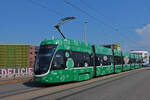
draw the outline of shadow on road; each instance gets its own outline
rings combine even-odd
[[[150,70],[150,69],[146,69],[146,70]]]
[[[45,87],[53,87],[67,84],[74,83],[76,82],[72,82],[58,83],[38,83],[34,81],[27,81],[29,82],[25,82],[22,84],[28,87],[40,87],[44,88]]]
[[[66,84],[71,84],[71,83],[80,83],[80,82],[83,82],[81,81],[79,82],[80,81],[64,82],[64,83],[38,83],[38,82],[31,80],[30,81],[26,82],[23,83],[23,85],[27,86],[27,87],[41,87],[41,88],[44,88],[44,87],[55,87],[55,86],[66,85]],[[108,75],[103,75],[103,76],[94,77],[94,78],[103,77]],[[84,80],[84,81],[88,81],[88,80]],[[108,74],[109,75],[109,74]]]

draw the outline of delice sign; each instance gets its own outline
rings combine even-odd
[[[1,69],[0,70],[0,75],[2,78],[7,76],[10,77],[13,75],[19,75],[17,76],[22,75],[26,74],[27,76],[27,74],[30,75],[34,74],[33,73],[33,68],[3,68]]]

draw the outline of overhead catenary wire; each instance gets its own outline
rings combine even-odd
[[[83,13],[92,18],[97,22],[97,21],[110,28],[116,31],[118,31],[118,29],[117,29],[112,26],[108,24],[107,24],[101,20],[92,15],[78,7],[70,2],[69,2],[66,0],[64,0],[65,3],[73,7],[74,8],[78,9],[79,10]]]
[[[38,6],[47,10],[47,11],[52,13],[56,15],[57,16],[62,17],[60,18],[67,17],[65,15],[59,12],[49,8],[49,7],[45,5],[40,3],[41,2],[37,2],[37,0],[36,1],[34,0],[27,0],[30,2]],[[78,21],[78,23],[82,24],[84,23],[82,23]]]
[[[41,7],[42,8],[47,9],[47,11],[48,11],[55,14],[56,15],[60,17],[60,16],[63,17],[64,17],[64,14],[63,14],[59,12],[49,8],[50,7],[43,5],[45,4],[41,4],[41,3],[34,0],[29,0],[30,2]],[[54,26],[63,37],[64,39],[65,37],[64,35],[59,28],[59,25],[56,25]]]
[[[89,9],[93,10],[94,11],[99,15],[105,18],[106,19],[108,19],[108,17],[106,16],[101,12],[95,8],[91,6],[83,0],[78,0],[83,4]],[[119,30],[118,28],[118,32],[122,33],[124,36],[128,38],[132,41],[134,41],[134,43],[136,43],[138,42],[134,40],[134,39],[127,35],[123,32],[119,31]],[[127,31],[128,33],[130,32],[128,31]],[[119,25],[118,23],[117,25]],[[109,19],[109,21],[110,21],[110,20]],[[116,24],[115,23],[115,25],[116,25]]]
[[[76,9],[85,14],[89,17],[93,19],[97,22],[102,24],[112,29],[116,32],[122,33],[123,36],[124,34],[123,38],[123,39],[127,39],[125,37],[129,38],[125,35],[125,33],[121,32],[120,31],[120,30],[109,24],[108,24],[94,16],[90,14],[84,10],[70,2],[66,0],[63,0],[65,3],[71,6]],[[132,38],[131,41],[134,41],[136,44],[137,42],[136,43]],[[133,46],[137,47],[134,45],[133,45]],[[130,45],[131,45],[131,44],[130,43]]]
[[[107,24],[101,20],[100,20],[95,17],[91,15],[87,12],[76,6],[69,2],[65,0],[64,1],[64,2],[70,5],[74,8],[78,9],[83,13],[92,18],[96,20],[96,23],[98,21],[104,25],[112,29],[117,31],[117,29],[116,29],[110,25],[108,24]]]
[[[43,4],[41,4],[41,3],[34,0],[29,0],[30,2],[41,7],[42,8],[49,10],[48,11],[53,13],[57,15],[58,16],[65,16],[59,12],[56,11],[49,8]],[[91,14],[89,14],[81,9],[79,9],[83,11],[82,12],[86,13],[89,17],[90,16],[96,20],[98,20],[105,25],[106,25],[111,28],[114,29],[114,28],[106,24],[102,21],[101,21],[95,17],[90,15]]]
[[[101,23],[106,26],[114,30],[115,31],[119,32],[119,30],[113,26],[108,24],[94,16],[89,14],[89,13],[76,6],[69,2],[65,0],[64,1],[64,2],[79,10],[83,13],[92,18],[100,23]],[[50,7],[43,5],[45,4],[41,4],[41,3],[34,0],[29,0],[30,2],[39,6],[42,8],[46,9],[50,12],[60,17],[60,16],[63,17],[64,17],[64,14],[63,14],[59,12],[49,8]],[[105,15],[100,14],[104,17]]]
[[[94,16],[83,10],[79,7],[75,5],[70,2],[66,1],[68,0],[63,0],[65,3],[73,7],[74,8],[75,8],[79,10],[83,13],[97,21],[110,28],[117,31],[119,30],[110,25],[99,19]]]
[[[101,23],[106,26],[116,31],[117,31],[119,30],[110,25],[97,18],[94,16],[83,10],[79,7],[75,5],[70,2],[66,1],[68,0],[63,0],[65,3],[73,7],[74,8],[78,9],[79,10],[83,13],[90,17],[91,18],[95,20],[96,23],[98,20],[98,23]],[[123,41],[122,40],[122,42],[123,42]]]
[[[38,3],[37,0],[36,1],[34,0],[27,0],[30,2],[41,7],[42,8],[46,9],[50,12],[58,16],[60,16],[64,17],[64,14],[61,13],[55,10],[51,9],[47,6],[43,4],[42,5],[39,1]]]
[[[111,20],[105,15],[101,12],[92,6],[91,6],[83,0],[79,0],[81,3],[89,9],[93,10],[94,11],[99,15],[108,20],[109,20],[110,23],[110,20],[112,24],[113,23],[112,20]],[[117,25],[119,24],[114,24]]]
[[[106,16],[98,10],[88,4],[83,0],[80,0],[80,2],[86,6],[88,8],[94,11],[101,16],[102,16],[106,19],[108,19],[107,16]],[[109,21],[110,21],[110,20],[109,19]],[[117,23],[117,25],[118,25],[118,24]],[[119,32],[119,29],[118,30]]]

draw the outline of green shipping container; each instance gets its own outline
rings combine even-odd
[[[13,68],[11,67],[15,68],[20,67],[18,68],[23,67],[28,67],[28,59],[29,49],[29,45],[11,45],[7,44],[9,45],[5,44],[7,45],[0,45],[0,68],[4,68],[8,67],[9,68]]]

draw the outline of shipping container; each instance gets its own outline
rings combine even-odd
[[[32,65],[34,65],[36,53],[34,52],[37,52],[36,46],[24,45],[25,44],[21,45],[15,44],[16,45],[4,44],[0,44],[0,68],[18,68],[25,67],[29,67],[29,61],[32,60],[31,63],[32,61]]]

